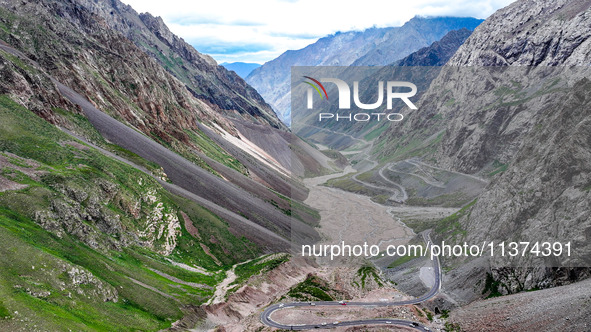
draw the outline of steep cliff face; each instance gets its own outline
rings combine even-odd
[[[385,65],[390,64],[440,39],[449,31],[464,28],[471,30],[483,21],[471,18],[442,17],[434,18],[425,18],[415,17],[401,27],[387,28],[374,28],[356,32],[341,32],[320,39],[315,43],[300,50],[286,52],[277,58],[254,70],[246,79],[273,107],[282,121],[288,123],[290,119],[290,66],[344,66],[353,65],[366,66]]]
[[[206,101],[217,111],[227,116],[262,124],[267,124],[277,128],[284,128],[271,109],[254,89],[248,85],[237,75],[218,65],[214,59],[207,55],[200,53],[182,39],[172,33],[160,17],[155,17],[148,13],[138,14],[133,8],[118,1],[102,1],[80,0],[75,2],[103,19],[105,23],[115,30],[120,32],[142,50],[148,54],[188,88],[195,97]]]
[[[589,9],[591,5],[590,1],[574,1],[560,0],[558,1],[518,1],[496,12],[485,21],[466,42],[449,62],[451,66],[464,65],[519,65],[523,66],[550,65],[588,65],[591,54],[591,28],[589,24]]]
[[[590,269],[557,271],[553,266],[589,266],[591,249],[588,244],[588,230],[591,223],[591,209],[589,205],[589,143],[591,138],[589,128],[589,62],[591,58],[590,3],[575,1],[525,1],[517,2],[497,12],[479,26],[448,62],[419,103],[419,110],[405,113],[407,121],[401,126],[391,128],[379,138],[385,142],[373,151],[382,158],[402,159],[412,155],[444,168],[491,178],[489,185],[455,225],[439,225],[437,239],[481,244],[483,240],[508,241],[570,241],[578,253],[573,257],[550,261],[530,257],[517,260],[510,264],[502,260],[464,264],[453,261],[447,263],[458,267],[448,280],[448,290],[465,300],[480,296],[481,288],[470,293],[464,286],[484,279],[484,274],[476,272],[493,266],[492,277],[502,285],[500,292],[512,292],[567,283],[588,276]],[[514,267],[509,269],[496,269],[508,264]],[[562,279],[562,274],[572,275]]]
[[[576,2],[536,2],[518,1],[494,14],[475,30],[449,61],[446,68],[434,82],[422,100],[420,109],[407,117],[408,121],[403,126],[391,127],[382,138],[397,136],[405,142],[413,138],[426,137],[445,128],[442,143],[438,145],[438,152],[432,155],[439,165],[470,173],[475,173],[497,160],[503,164],[514,156],[524,136],[535,124],[541,106],[531,104],[541,100],[523,99],[524,95],[528,93],[523,87],[512,87],[509,80],[500,76],[490,79],[484,70],[471,75],[462,66],[491,66],[562,65],[567,66],[588,64],[591,56],[590,30],[584,22],[589,20],[588,4]],[[384,147],[381,156],[394,155],[399,146]],[[515,105],[504,105],[510,99],[523,101],[519,104],[531,103],[521,109]],[[526,85],[535,86],[534,80],[539,78],[530,77],[532,82],[522,82]],[[488,105],[498,103],[491,109],[482,109],[481,105]],[[505,83],[509,86],[504,90],[495,90]],[[477,128],[470,127],[479,123],[488,125]],[[505,73],[519,75],[516,70]]]
[[[197,121],[216,122],[231,130],[229,123],[201,101],[192,96],[180,81],[171,76],[155,61],[123,36],[110,28],[103,19],[89,12],[74,1],[39,1],[24,2],[2,1],[2,24],[6,27],[0,34],[0,38],[37,62],[39,66],[60,81],[72,87],[87,97],[99,107],[148,135],[182,149],[181,143],[200,149],[186,132],[196,128]],[[51,114],[52,98],[38,96],[45,94],[42,88],[31,96],[46,104],[42,114]]]
[[[591,60],[591,35],[589,1],[566,1],[548,2],[519,1],[495,13],[484,22],[449,61],[448,66],[588,66]],[[487,163],[499,160],[503,163],[513,157],[525,133],[532,129],[535,121],[506,112],[505,114],[497,113],[494,122],[513,130],[503,130],[497,126],[492,126],[483,133],[476,131],[471,132],[448,131],[444,137],[447,147],[443,146],[438,157],[442,164],[461,169],[468,172],[477,172]],[[486,148],[485,140],[494,140],[502,143],[492,149]],[[462,167],[445,156],[462,156]],[[539,116],[540,105],[528,108],[534,110],[532,117]],[[468,141],[473,142],[455,150],[449,147],[459,146]],[[502,152],[509,147],[510,153]]]

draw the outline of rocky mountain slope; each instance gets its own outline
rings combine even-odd
[[[197,307],[214,294],[214,288],[232,265],[268,252],[288,248],[292,222],[307,230],[319,220],[316,212],[300,202],[308,195],[304,187],[291,177],[291,144],[300,160],[320,173],[328,170],[330,160],[288,132],[257,94],[235,75],[217,66],[170,34],[168,52],[192,75],[186,81],[165,64],[139,45],[153,37],[148,31],[165,32],[164,27],[149,29],[129,29],[141,33],[144,39],[131,40],[101,16],[97,8],[118,8],[119,2],[47,1],[0,1],[0,230],[2,258],[0,272],[0,330],[61,330],[65,326],[79,330],[160,330],[185,316],[198,317]],[[113,13],[113,21],[131,23]],[[281,137],[282,141],[264,141],[270,137]]]
[[[471,30],[478,26],[482,20],[467,18],[446,17],[428,18],[415,17],[401,27],[387,28],[373,28],[362,31],[341,32],[320,39],[316,42],[300,50],[288,51],[277,58],[256,69],[245,80],[256,89],[273,107],[282,121],[289,124],[290,114],[290,66],[315,66],[386,65],[398,60],[423,47],[427,46],[440,39],[449,31],[464,28]]]
[[[283,128],[271,109],[254,89],[248,85],[237,75],[227,70],[222,66],[218,66],[214,59],[207,55],[200,53],[182,39],[172,33],[160,17],[155,17],[148,13],[139,14],[131,7],[119,1],[102,1],[80,0],[75,2],[92,13],[102,18],[107,25],[122,34],[154,59],[169,72],[183,83],[195,97],[208,102],[214,109],[225,115],[259,123],[268,124],[278,128]],[[68,7],[63,7],[66,12]]]
[[[237,118],[219,111],[218,107],[207,100],[193,96],[186,87],[141,49],[118,32],[110,28],[108,21],[90,11],[76,2],[54,2],[49,0],[44,2],[4,3],[2,38],[22,52],[24,58],[36,60],[34,66],[26,66],[26,59],[19,71],[25,75],[36,70],[45,71],[67,86],[70,86],[93,102],[95,106],[158,141],[204,169],[218,175],[225,166],[239,173],[225,178],[247,192],[289,210],[289,202],[267,190],[260,190],[255,182],[262,182],[285,196],[289,196],[295,187],[295,192],[302,192],[302,186],[290,179],[290,167],[285,160],[291,160],[290,144],[303,144],[292,134],[289,139],[275,142],[283,147],[266,154],[259,153],[262,149],[240,134],[233,123]],[[60,107],[80,112],[56,93],[55,87],[49,82],[44,86],[36,86],[25,79],[17,77],[26,88],[19,87],[7,80],[4,92],[9,93],[25,106],[34,109],[51,122],[67,126],[68,121],[62,121],[51,107]],[[245,152],[250,155],[249,161],[241,156],[242,162],[215,143],[203,130],[199,129],[200,123],[232,141],[237,155]],[[303,152],[296,155],[306,159],[308,164],[320,172],[327,171],[327,158],[318,160]],[[213,78],[208,89],[219,89]],[[274,128],[270,131],[284,132],[283,128]],[[256,105],[256,100],[247,100],[250,105]],[[272,127],[267,122],[259,128]],[[236,98],[245,101],[243,97],[227,99],[228,103]],[[272,174],[273,182],[265,178]],[[243,113],[233,110],[238,116]]]
[[[551,331],[564,331],[568,330],[583,331],[589,330],[590,326],[587,318],[588,314],[587,310],[590,296],[591,280],[586,280],[579,283],[555,288],[511,295],[474,303],[450,314],[450,325],[465,331],[530,331],[534,330]]]
[[[471,18],[451,17],[435,17],[431,18],[415,17],[399,28],[393,28],[384,36],[384,40],[371,49],[361,57],[353,62],[352,65],[361,66],[387,65],[398,59],[404,54],[409,54],[436,41],[441,39],[447,32],[464,28],[471,31],[475,29],[483,20]]]
[[[0,295],[0,329],[20,331],[77,329],[81,331],[138,329],[155,330],[165,328],[211,296],[220,274],[235,263],[255,256],[261,252],[255,244],[231,233],[223,220],[197,204],[168,192],[151,176],[68,135],[3,94],[0,98],[0,205]],[[134,161],[149,169],[156,166],[136,156]],[[71,114],[67,117],[91,127],[82,117]]]
[[[28,2],[5,1],[1,3],[3,29],[0,38],[37,63],[41,69],[65,84],[71,86],[94,102],[96,106],[152,137],[161,140],[188,157],[193,149],[203,151],[198,142],[189,132],[195,129],[199,120],[218,122],[226,129],[231,130],[230,123],[200,100],[193,97],[181,82],[173,77],[159,64],[119,33],[111,29],[104,20],[81,7],[75,2],[32,1]],[[48,89],[33,86],[34,93],[20,100],[27,108],[37,100],[44,107],[43,115],[51,122],[59,121],[50,106],[61,106],[52,98],[41,98]],[[19,94],[18,90],[7,84],[5,92]]]
[[[412,156],[421,156],[425,161],[447,169],[491,178],[491,182],[471,207],[463,213],[446,220],[436,227],[439,240],[480,243],[484,240],[560,241],[564,243],[570,241],[577,248],[575,257],[552,261],[528,257],[511,263],[503,260],[488,262],[446,262],[458,268],[450,274],[448,289],[464,301],[480,296],[480,290],[466,290],[464,286],[485,279],[484,271],[492,264],[492,275],[504,293],[567,283],[588,276],[589,269],[573,272],[574,279],[560,279],[551,267],[559,266],[572,267],[590,265],[590,252],[586,234],[591,222],[591,210],[589,206],[590,115],[587,95],[590,89],[588,64],[591,59],[590,31],[589,27],[590,3],[581,1],[531,1],[523,0],[498,11],[479,26],[447,64],[420,100],[417,111],[407,112],[404,124],[385,131],[379,139],[384,143],[375,146],[374,152],[379,158],[402,159]],[[520,266],[509,270],[494,269],[505,265]]]

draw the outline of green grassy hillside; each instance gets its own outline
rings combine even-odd
[[[108,157],[76,140],[14,102],[7,96],[0,96],[0,232],[0,330],[25,329],[95,331],[158,330],[166,327],[183,316],[183,308],[188,305],[199,305],[212,295],[215,286],[225,275],[224,271],[234,264],[257,256],[259,252],[255,245],[230,233],[225,222],[204,208],[190,201],[169,194],[150,176],[128,165]],[[185,223],[192,224],[190,235]]]

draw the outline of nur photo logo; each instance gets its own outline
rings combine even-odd
[[[302,82],[310,86],[306,90],[306,105],[309,110],[314,109],[315,90],[320,100],[338,100],[338,110],[351,110],[351,94],[353,95],[353,103],[358,109],[365,110],[376,110],[382,107],[386,98],[386,110],[393,110],[393,100],[400,99],[408,107],[413,110],[417,110],[416,105],[409,99],[417,94],[417,86],[411,82],[401,81],[377,81],[377,97],[374,103],[365,103],[361,101],[360,92],[372,87],[360,87],[360,81],[353,81],[353,88],[351,93],[351,88],[348,83],[341,79],[335,78],[322,78],[316,79],[309,76],[303,76],[306,80]],[[383,118],[393,121],[401,121],[404,117],[398,113],[371,113],[362,112],[354,114],[350,113],[346,114],[332,113],[318,113],[318,121],[329,119],[355,121],[369,121],[373,116],[379,121]],[[336,98],[330,99],[326,88],[322,83],[331,83],[335,85],[337,89]],[[409,91],[399,91],[402,89],[409,89]]]

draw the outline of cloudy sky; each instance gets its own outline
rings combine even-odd
[[[514,0],[321,0],[206,0],[121,0],[140,12],[149,12],[155,16],[161,16],[170,29],[195,47],[198,51],[212,55],[219,63],[240,61],[262,63],[275,58],[287,50],[302,48],[314,42],[319,38],[339,31],[360,30],[372,27],[400,26],[415,15],[428,16],[470,16],[478,18],[486,18],[496,10],[509,4]]]

